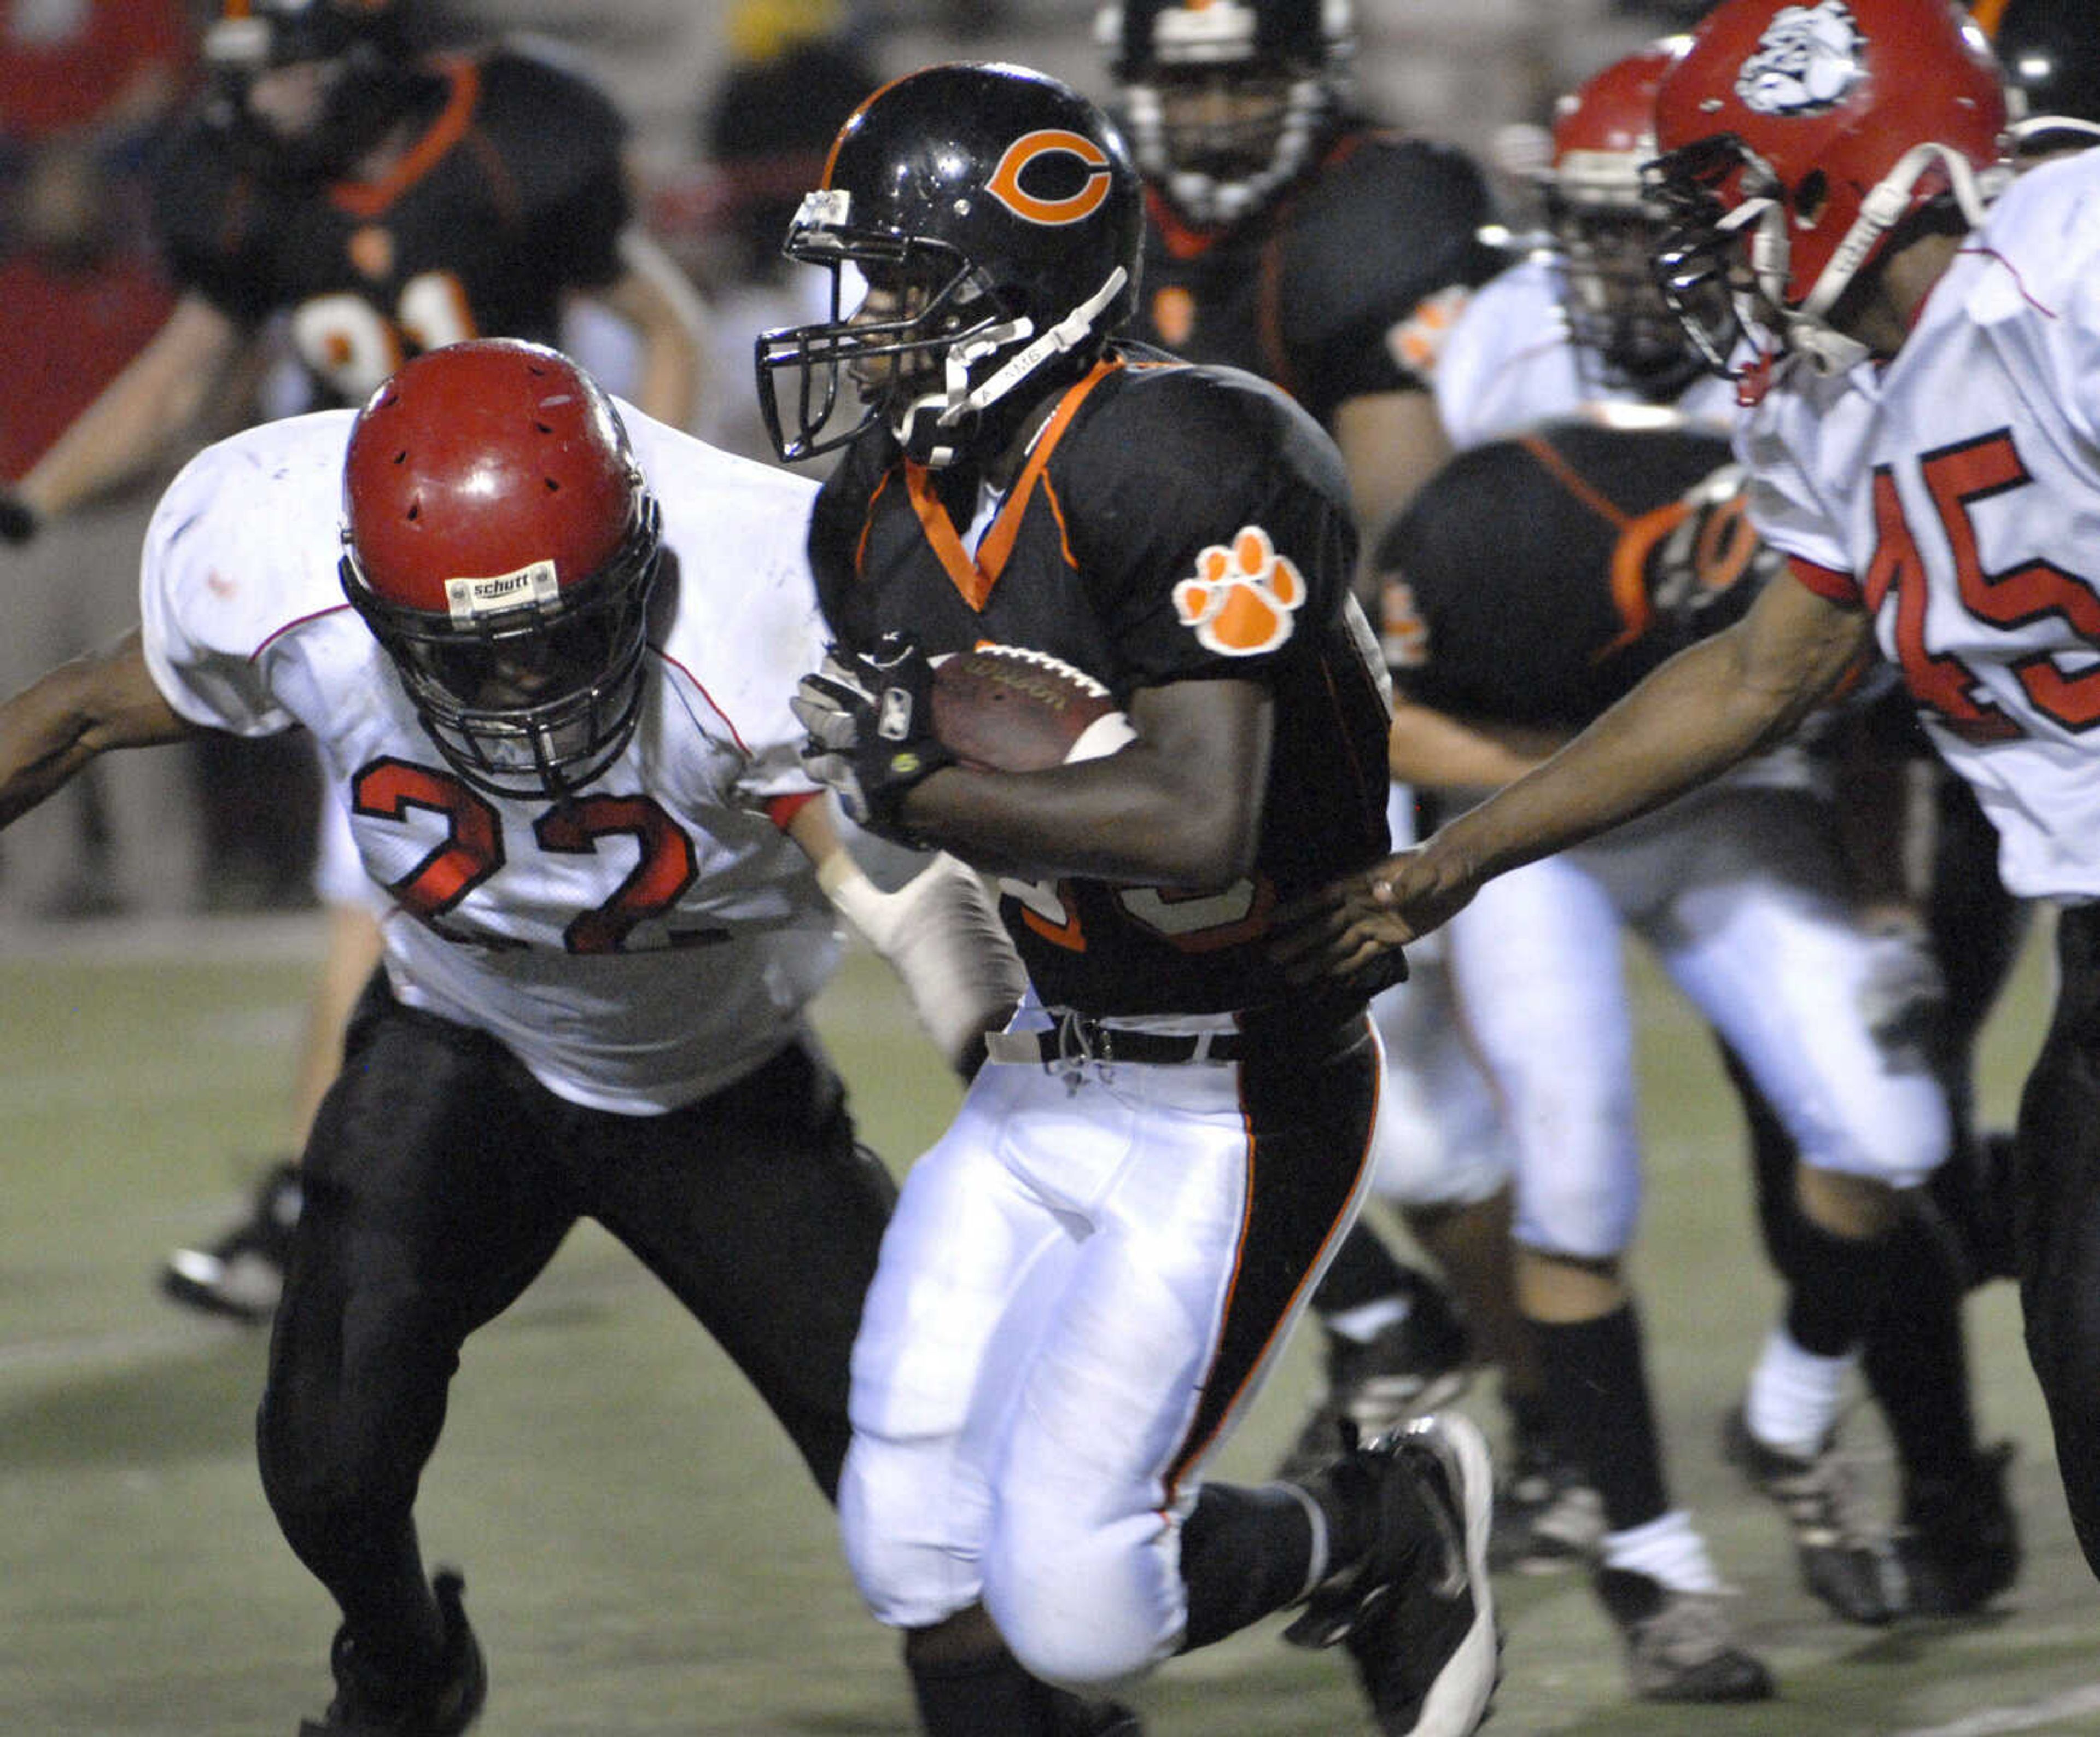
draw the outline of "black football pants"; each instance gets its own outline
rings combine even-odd
[[[2100,1576],[2100,905],[2065,909],[2059,919],[2058,941],[2060,979],[2051,1026],[2023,1091],[2015,1142],[2014,1238],[2027,1346],[2050,1414],[2060,1472],[2076,1534],[2089,1567]]]
[[[596,1219],[663,1281],[737,1364],[786,1428],[827,1497],[833,1496],[849,1434],[847,1411],[849,1350],[895,1193],[887,1171],[855,1142],[840,1082],[808,1037],[721,1091],[668,1114],[634,1117],[582,1109],[547,1091],[492,1038],[397,1003],[378,976],[346,1035],[345,1067],[321,1107],[302,1162],[303,1208],[273,1335],[258,1431],[265,1492],[291,1548],[334,1596],[367,1659],[413,1660],[433,1640],[434,1612],[410,1515],[419,1479],[438,1439],[462,1342],[519,1297],[580,1217]]]

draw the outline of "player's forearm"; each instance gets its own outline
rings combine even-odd
[[[1396,703],[1388,740],[1388,771],[1395,780],[1427,789],[1495,789],[1511,783],[1538,767],[1567,738],[1543,731],[1461,719],[1432,708],[1403,700]]]
[[[98,755],[112,749],[174,742],[195,733],[154,689],[133,634],[109,653],[84,657],[60,666],[0,705],[0,828],[58,791]]]
[[[982,773],[952,766],[933,775],[907,796],[902,816],[913,836],[947,849],[986,872],[1032,879],[1071,877],[1202,890],[1224,886],[1250,871],[1255,829],[1240,824],[1240,805],[1192,796],[1181,782],[1129,760],[1108,772],[1100,762],[1027,774]]]
[[[1782,692],[1746,683],[1740,662],[1725,633],[1701,642],[1669,661],[1549,760],[1440,830],[1427,847],[1475,884],[1564,849],[1652,809],[1706,782],[1791,729],[1798,712]]]
[[[654,241],[635,231],[623,236],[620,249],[628,272],[606,295],[607,305],[634,328],[641,344],[634,403],[648,416],[676,427],[690,428],[696,418],[707,389],[704,345],[708,317],[705,304],[693,284]]]
[[[1138,739],[1110,756],[1028,774],[981,773],[952,766],[935,774],[907,795],[902,813],[907,828],[983,870],[1030,879],[1065,876],[1212,891],[1251,873],[1259,838],[1273,728],[1273,707],[1266,690],[1252,682],[1218,679],[1180,681],[1136,692],[1128,707]]]
[[[844,843],[823,801],[801,807],[788,827],[789,835],[812,860],[823,889],[838,910],[898,974],[921,1025],[957,1072],[969,1078],[983,1060],[985,1034],[1004,1027],[1026,986],[1025,972],[977,875],[949,856],[934,854],[915,877],[893,892],[884,892],[869,880]]]
[[[195,422],[236,342],[236,328],[208,306],[185,301],[152,341],[102,392],[21,479],[16,493],[42,518],[58,517],[87,499],[132,478],[168,448],[175,437]]]

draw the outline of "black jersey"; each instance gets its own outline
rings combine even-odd
[[[1328,426],[1339,404],[1352,397],[1422,385],[1440,333],[1455,316],[1464,293],[1487,280],[1506,261],[1480,234],[1493,216],[1490,196],[1479,167],[1455,148],[1361,128],[1340,134],[1318,166],[1270,207],[1245,222],[1217,231],[1192,231],[1150,190],[1140,310],[1131,333],[1189,359],[1241,367],[1282,386]]]
[[[903,461],[886,433],[862,436],[823,487],[811,522],[811,558],[828,622],[840,642],[864,648],[883,631],[909,629],[934,654],[992,641],[1048,652],[1092,674],[1126,704],[1133,690],[1187,679],[1238,677],[1264,682],[1274,695],[1274,738],[1255,876],[1222,892],[1198,894],[1083,880],[1001,884],[1002,913],[1043,1000],[1096,1015],[1219,1012],[1259,1007],[1286,993],[1261,944],[1275,903],[1384,854],[1386,696],[1368,626],[1348,595],[1356,545],[1340,455],[1307,415],[1270,386],[1238,370],[1191,367],[1123,350],[1110,355],[1062,397],[973,552],[964,539],[986,505],[973,478]]]
[[[624,122],[597,90],[571,74],[526,55],[498,50],[432,60],[420,134],[393,175],[377,183],[292,182],[263,172],[234,134],[201,115],[177,139],[162,168],[157,194],[165,254],[177,281],[245,325],[285,311],[299,358],[337,399],[358,401],[414,353],[479,334],[555,342],[564,291],[605,286],[622,275],[617,240],[630,214],[623,167]]]
[[[1379,541],[1376,564],[1388,605],[1384,639],[1396,685],[1410,699],[1463,718],[1548,728],[1580,729],[1674,651],[1739,616],[1780,560],[1749,529],[1726,439],[1680,428],[1631,430],[1566,420],[1471,449],[1449,461]]]

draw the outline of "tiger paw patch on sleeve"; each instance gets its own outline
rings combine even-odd
[[[1287,641],[1293,630],[1293,613],[1302,606],[1308,593],[1304,577],[1290,559],[1277,552],[1266,530],[1250,525],[1235,532],[1229,545],[1211,545],[1198,555],[1196,575],[1177,582],[1172,596],[1179,617],[1207,649],[1229,656],[1248,656],[1271,650]]]

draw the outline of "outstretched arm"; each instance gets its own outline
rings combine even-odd
[[[38,519],[60,517],[88,497],[134,478],[197,418],[243,341],[240,327],[200,295],[183,296],[158,333],[38,461],[12,493]]]
[[[633,328],[639,342],[638,373],[631,392],[635,403],[647,415],[682,430],[693,427],[710,384],[705,378],[706,306],[697,289],[656,243],[638,230],[630,229],[621,236],[620,253],[627,269],[622,278],[592,295]]]
[[[984,1060],[986,1034],[1004,1028],[1026,987],[1026,973],[977,875],[950,855],[934,853],[915,877],[893,892],[883,892],[861,871],[843,840],[824,800],[812,800],[798,809],[787,828],[789,836],[812,859],[821,886],[839,911],[896,972],[924,1028],[960,1076],[968,1081]]]
[[[60,788],[97,756],[110,750],[173,743],[201,732],[174,711],[151,679],[135,629],[108,650],[71,660],[0,704],[0,827],[4,827]]]
[[[1295,977],[1349,979],[1370,968],[1381,954],[1440,925],[1465,905],[1486,880],[1576,844],[1685,793],[1790,732],[1871,646],[1871,619],[1830,603],[1784,573],[1771,583],[1744,619],[1668,661],[1549,760],[1451,822],[1421,846],[1338,883],[1282,914],[1277,955]]]

